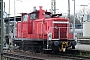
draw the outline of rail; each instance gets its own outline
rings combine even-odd
[[[28,52],[26,53],[26,52],[21,52],[19,51],[19,52],[5,52],[3,53],[4,60],[7,60],[7,59],[14,59],[14,60],[65,60],[68,59],[68,60],[90,60],[90,56],[89,57],[81,56],[79,55],[77,53],[79,52],[80,53],[78,50],[69,50],[67,53],[58,53],[58,54],[45,54],[44,53],[42,54],[42,53],[34,53],[34,52],[32,53],[31,52]],[[77,54],[77,55],[76,54]]]
[[[20,60],[24,60],[22,59],[27,60],[45,60],[45,59],[38,57],[26,55],[27,54],[18,53],[6,52],[4,52],[3,55],[4,59],[11,59]]]

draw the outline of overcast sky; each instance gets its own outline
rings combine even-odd
[[[39,6],[43,6],[43,9],[47,10],[45,9],[50,10],[51,6],[51,0],[22,0],[22,3],[20,0],[16,0],[15,4],[16,8],[15,7],[16,15],[23,12],[29,12],[33,10],[33,6],[34,6],[38,7],[36,8],[39,9]],[[67,15],[68,9],[68,0],[56,0],[56,9],[60,9],[58,10],[57,11],[57,12],[62,13],[66,13]],[[84,9],[84,6],[79,6],[82,5],[87,5],[89,4],[89,5],[88,8],[90,5],[90,4],[88,3],[90,3],[90,1],[88,0],[75,0],[76,7],[75,5],[76,9],[76,13],[79,9],[80,11],[83,7]],[[14,14],[14,0],[10,0],[10,13],[12,17]],[[73,8],[74,4],[73,0],[70,0],[70,10],[72,14],[74,10],[74,6]],[[9,8],[9,0],[5,0],[4,1],[6,4],[5,8],[6,6],[5,10],[8,14]]]

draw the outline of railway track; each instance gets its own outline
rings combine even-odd
[[[65,59],[70,60],[90,60],[89,58],[80,56],[76,56],[74,55],[61,53],[57,54],[45,54],[41,53],[27,52],[4,52],[3,54],[4,60],[10,59],[19,60],[67,60]]]
[[[9,59],[20,60],[24,59],[25,60],[45,60],[42,58],[36,57],[32,55],[32,56],[25,53],[17,52],[5,52],[4,51],[3,56],[5,59]]]

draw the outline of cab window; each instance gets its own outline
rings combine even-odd
[[[45,12],[45,18],[50,18],[51,17],[51,13],[49,12]]]
[[[28,16],[29,15],[25,14],[22,19],[24,23],[25,22],[28,20]]]
[[[38,12],[34,12],[30,14],[30,20],[34,20],[38,18]]]
[[[45,18],[50,18],[51,17],[50,14],[45,14]]]

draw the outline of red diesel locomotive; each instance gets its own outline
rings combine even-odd
[[[75,49],[76,42],[75,41],[73,38],[73,36],[74,35],[70,34],[70,23],[68,19],[66,18],[62,18],[59,16],[63,14],[51,14],[51,12],[48,12],[42,9],[41,5],[39,10],[34,10],[33,12],[29,13],[22,13],[21,20],[22,21],[17,22],[17,28],[16,26],[17,30],[17,34],[16,38],[13,39],[13,43],[15,46],[19,46],[18,50],[19,49],[26,51],[28,50],[31,51],[40,52],[44,50],[50,50],[54,52],[57,51],[61,51],[59,52],[64,51],[69,47],[73,47],[71,48]]]

